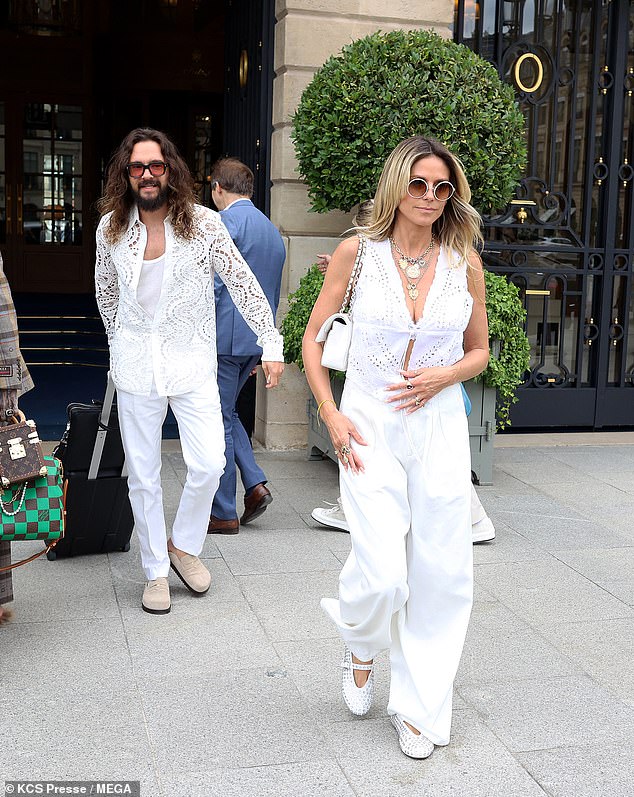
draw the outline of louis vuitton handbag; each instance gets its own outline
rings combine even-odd
[[[40,440],[34,421],[26,419],[23,413],[18,410],[16,415],[12,415],[8,425],[0,427],[0,485],[5,489],[11,485],[21,483],[33,478],[46,475],[46,469]]]
[[[63,536],[65,516],[62,480],[63,474],[61,462],[54,457],[43,457],[45,474],[9,487],[3,491],[0,497],[0,540],[9,541],[41,540],[45,542],[45,546],[39,553],[6,567],[0,568],[0,572],[12,569],[35,559],[51,550]]]

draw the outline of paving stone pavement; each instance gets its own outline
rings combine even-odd
[[[498,532],[495,542],[476,546],[476,602],[456,685],[452,742],[421,763],[403,757],[386,716],[388,665],[385,655],[379,659],[376,703],[365,720],[350,716],[340,698],[340,643],[318,605],[321,596],[336,594],[338,573],[350,547],[347,534],[318,527],[310,517],[311,508],[337,496],[337,473],[331,461],[308,461],[305,452],[258,453],[275,500],[264,515],[232,537],[208,536],[203,556],[213,575],[213,587],[205,598],[195,599],[171,577],[173,608],[169,616],[150,616],[140,610],[143,578],[135,539],[131,552],[32,564],[15,572],[14,621],[0,628],[0,780],[140,779],[142,797],[584,797],[627,797],[634,790],[634,445],[530,445],[518,435],[496,450],[494,486],[478,490]],[[162,455],[167,519],[172,520],[184,474],[183,460],[172,442]],[[36,544],[22,543],[14,551],[26,555]]]

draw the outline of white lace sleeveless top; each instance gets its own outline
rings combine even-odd
[[[463,335],[471,316],[473,300],[467,286],[466,264],[452,265],[445,247],[441,247],[434,276],[426,299],[422,317],[414,324],[406,303],[404,290],[391,254],[389,241],[376,242],[368,240],[356,288],[351,312],[354,323],[346,377],[365,391],[384,400],[386,386],[403,380],[398,371],[403,368],[405,356],[410,340],[414,341],[409,363],[410,368],[452,365],[463,357]],[[458,263],[458,254],[452,259]]]

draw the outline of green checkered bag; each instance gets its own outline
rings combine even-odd
[[[63,472],[61,462],[53,457],[44,457],[47,475],[13,486],[4,491],[0,497],[0,540],[13,541],[42,540],[48,543],[42,552],[10,567],[19,566],[49,550],[62,538],[64,530],[64,499],[62,483]]]

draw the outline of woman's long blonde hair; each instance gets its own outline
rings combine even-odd
[[[456,189],[454,195],[446,202],[442,215],[434,222],[432,230],[439,243],[459,254],[461,262],[468,259],[473,249],[481,248],[484,242],[481,230],[482,221],[478,212],[470,205],[471,191],[459,160],[442,144],[435,139],[422,136],[414,136],[399,143],[388,157],[380,176],[372,210],[372,216],[368,223],[356,227],[356,231],[375,241],[385,241],[393,232],[398,206],[406,194],[412,168],[419,159],[435,155],[445,162],[450,174],[449,179]]]

